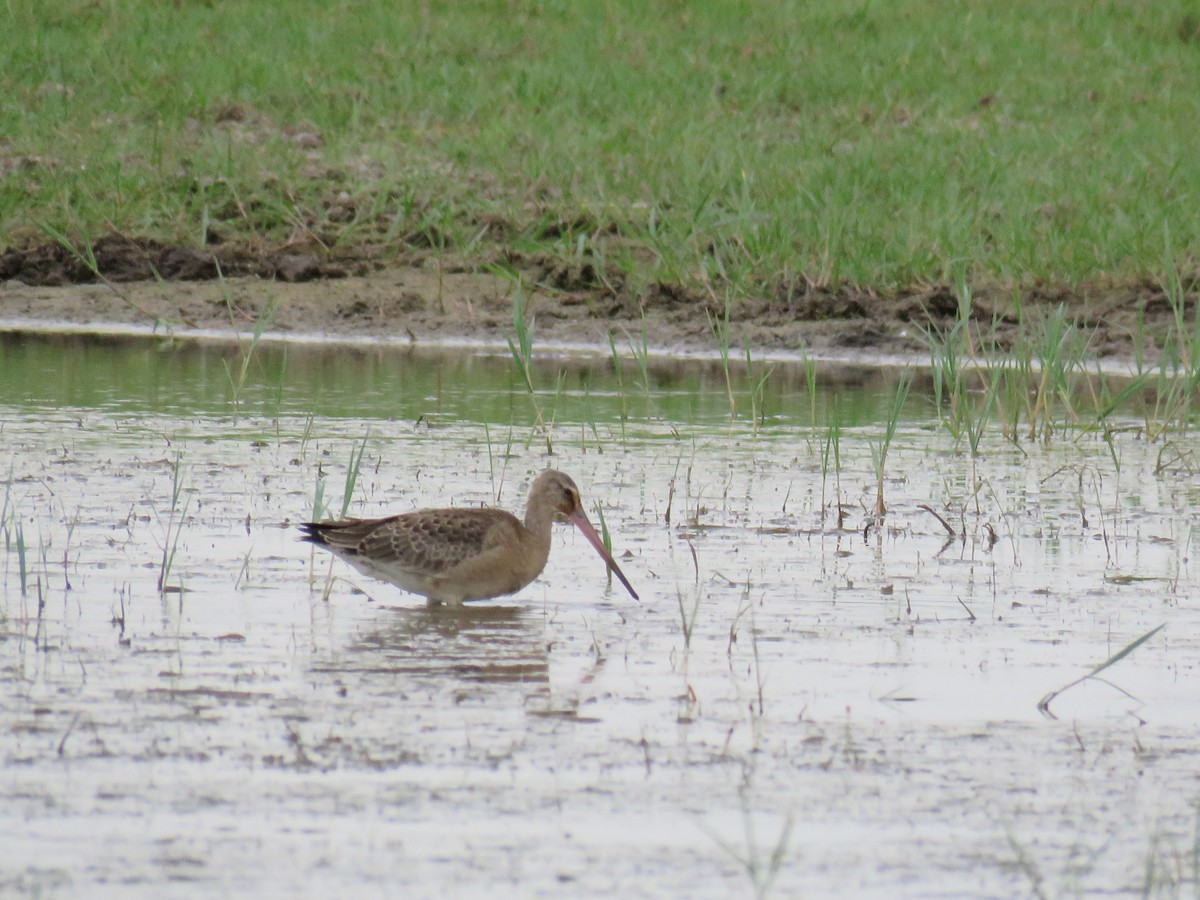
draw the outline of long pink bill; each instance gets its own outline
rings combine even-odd
[[[639,596],[605,547],[602,540],[586,516],[582,509],[578,509],[567,517],[584,535],[604,561],[608,567],[618,578],[632,597],[638,601]]]

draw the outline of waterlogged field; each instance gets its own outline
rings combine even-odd
[[[380,896],[564,895],[823,896],[1195,895],[1198,869],[1200,586],[1193,560],[1200,484],[1190,443],[1172,432],[1147,441],[1143,417],[1111,415],[1102,431],[1060,430],[1011,441],[998,426],[951,436],[919,376],[897,406],[897,371],[867,377],[780,365],[726,382],[721,367],[656,368],[643,358],[551,361],[524,376],[512,360],[473,354],[260,347],[246,366],[239,351],[8,338],[0,346],[0,466],[4,551],[0,573],[0,894],[91,897],[217,894]],[[516,596],[453,612],[366,579],[295,540],[319,498],[331,514],[373,515],[444,503],[522,506],[531,477],[549,464],[573,474],[642,600],[630,601],[577,533],[559,528],[545,575]]]

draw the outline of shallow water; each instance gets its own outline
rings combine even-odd
[[[204,893],[431,895],[749,895],[773,874],[776,895],[991,896],[1115,893],[1194,894],[1196,881],[1200,587],[1192,561],[1200,480],[1179,464],[1156,473],[1161,446],[1118,431],[1112,449],[1096,437],[1059,436],[1049,446],[985,437],[976,512],[971,458],[931,422],[931,403],[914,394],[887,460],[887,520],[863,533],[875,493],[871,450],[890,400],[889,374],[836,374],[836,385],[810,398],[801,370],[776,369],[758,402],[739,381],[733,420],[722,371],[693,364],[641,372],[628,360],[618,385],[605,361],[551,361],[537,373],[544,433],[509,361],[477,355],[259,348],[239,389],[240,354],[216,349],[8,338],[0,342],[0,473],[4,473],[0,691],[0,894],[152,897]],[[436,610],[298,544],[294,523],[310,518],[319,473],[335,515],[351,450],[366,438],[351,514],[371,515],[440,503],[522,505],[531,476],[549,464],[574,474],[598,525],[597,503],[641,603],[629,600],[578,534],[560,528],[545,575],[518,595],[456,612]],[[1044,716],[1036,704],[1160,624],[1166,627],[1102,674],[1060,694]],[[841,419],[840,475],[822,461],[832,409]],[[968,535],[951,541],[926,504]],[[23,587],[17,530],[26,544]],[[161,595],[164,550],[173,555]]]

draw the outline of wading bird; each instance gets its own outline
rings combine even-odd
[[[523,523],[507,511],[491,508],[459,508],[429,509],[375,519],[347,519],[300,524],[308,541],[331,552],[363,573],[425,597],[430,605],[461,606],[464,602],[483,600],[516,592],[530,583],[543,571],[549,557],[552,525],[558,520],[575,524],[635,600],[639,597],[608,551],[583,510],[577,486],[569,476],[555,470],[545,470],[532,483]]]

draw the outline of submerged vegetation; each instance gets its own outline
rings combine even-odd
[[[1163,290],[1172,307],[1172,320],[1155,363],[1149,364],[1141,354],[1130,371],[1101,367],[1091,350],[1089,329],[1070,319],[1062,305],[1047,308],[1017,304],[1022,314],[1006,343],[994,331],[980,329],[972,316],[972,296],[969,287],[960,283],[958,315],[950,328],[926,328],[934,402],[942,427],[977,454],[982,433],[993,420],[1008,439],[1049,442],[1055,435],[1078,431],[1105,431],[1114,413],[1135,411],[1142,419],[1142,433],[1151,440],[1184,435],[1194,426],[1200,394],[1200,306],[1192,304],[1191,315],[1175,269]],[[1145,347],[1150,340],[1140,328],[1133,336],[1135,346]]]
[[[975,466],[986,434],[996,428],[1012,444],[1043,443],[1084,433],[1111,437],[1112,428],[1134,429],[1151,442],[1184,437],[1194,429],[1200,406],[1200,309],[1187,300],[1176,275],[1164,285],[1164,295],[1172,305],[1171,322],[1152,364],[1142,354],[1129,366],[1101,365],[1092,350],[1090,329],[1069,316],[1064,307],[1016,303],[1018,315],[1001,333],[996,320],[990,329],[981,326],[973,304],[973,291],[964,279],[957,285],[957,314],[947,327],[930,319],[922,330],[928,351],[928,367],[919,375],[912,367],[880,381],[894,384],[895,394],[877,410],[883,429],[878,442],[876,511],[883,513],[882,483],[888,444],[911,403],[931,404],[939,426],[968,451]],[[732,310],[727,303],[721,316],[708,318],[708,326],[717,340],[715,369],[720,373],[720,389],[729,418],[747,420],[754,429],[771,425],[780,414],[780,389],[806,398],[806,409],[789,402],[787,420],[795,422],[806,411],[809,425],[824,429],[825,456],[834,448],[840,425],[836,404],[820,404],[821,366],[815,357],[802,351],[798,367],[791,362],[786,388],[770,389],[779,364],[764,362],[746,342],[740,355],[733,349],[731,333]],[[631,336],[624,353],[612,331],[607,332],[608,366],[615,381],[621,428],[641,417],[654,418],[656,402],[651,393],[651,354],[645,326],[636,342]],[[554,392],[538,389],[539,355],[520,292],[513,296],[513,334],[507,338],[518,390],[530,396],[536,428],[544,430],[563,398],[565,372],[558,367]],[[1141,329],[1132,336],[1138,347],[1154,343]],[[632,362],[638,377],[627,376]]]

